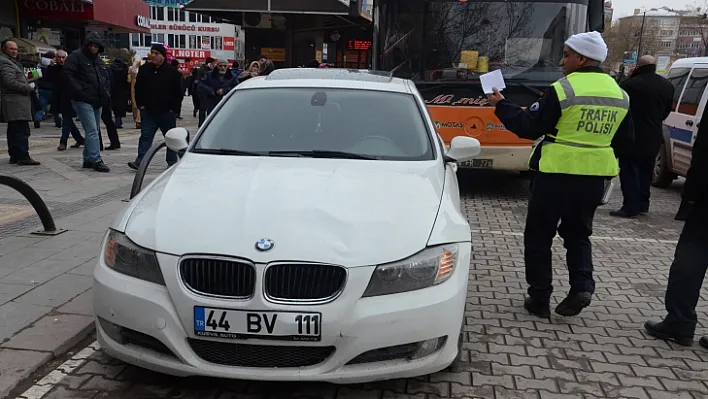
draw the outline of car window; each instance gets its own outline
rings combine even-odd
[[[686,84],[685,89],[678,108],[679,113],[690,115],[694,115],[697,113],[698,105],[708,82],[708,68],[694,68]]]
[[[687,79],[690,72],[690,68],[672,68],[668,73],[667,78],[674,86],[674,92],[672,104],[672,111],[676,111],[679,99],[685,83]]]
[[[238,89],[221,107],[199,137],[193,150],[226,150],[258,153],[265,156],[270,152],[304,152],[308,151],[349,153],[384,160],[435,160],[433,142],[425,123],[424,115],[412,95],[364,90],[305,88]]]

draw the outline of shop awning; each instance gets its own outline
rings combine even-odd
[[[184,7],[188,10],[197,11],[222,12],[226,13],[235,12],[258,12],[292,14],[316,14],[339,15],[349,15],[349,8],[350,0],[193,0]]]
[[[53,47],[45,43],[40,41],[20,38],[12,38],[11,40],[17,43],[19,52],[20,54],[27,55],[43,54],[47,52],[52,51],[56,52],[56,48]]]

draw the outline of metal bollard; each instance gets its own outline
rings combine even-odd
[[[12,188],[21,194],[30,202],[38,216],[43,226],[44,230],[40,231],[32,232],[32,234],[41,235],[57,235],[67,231],[64,229],[58,229],[56,226],[50,211],[41,197],[30,185],[23,180],[11,175],[0,174],[0,184]]]
[[[153,144],[144,156],[136,173],[131,190],[130,199],[134,198],[142,189],[142,186],[144,178],[150,163],[152,159],[157,153],[160,150],[164,147],[166,147],[166,143],[164,141],[160,141]]]

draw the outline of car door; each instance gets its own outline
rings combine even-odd
[[[708,99],[705,94],[706,86],[708,83],[708,64],[703,63],[694,65],[686,82],[676,108],[676,110],[667,120],[671,126],[670,134],[673,170],[680,175],[684,177],[690,165],[692,145],[705,104]]]

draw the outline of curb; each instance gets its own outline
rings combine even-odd
[[[60,313],[46,316],[40,319],[26,329],[17,334],[0,346],[0,398],[9,399],[8,395],[29,378],[39,369],[47,363],[60,357],[73,348],[95,331],[95,324],[93,316]],[[63,336],[56,337],[55,331],[47,328],[48,324],[55,324],[60,323],[69,328]],[[38,335],[42,335],[45,339],[44,343],[35,341]],[[63,330],[59,326],[59,335]]]

